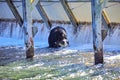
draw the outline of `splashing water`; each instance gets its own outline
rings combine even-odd
[[[72,25],[68,24],[53,24],[52,27],[60,26],[66,29],[67,33],[67,36],[70,43],[70,46],[80,46],[88,44],[86,45],[90,46],[88,45],[92,45],[93,38],[92,37],[92,29],[91,25],[86,25],[88,24],[82,25],[80,25],[77,30],[78,31],[75,35],[73,32],[74,29]],[[0,35],[1,37],[12,38],[19,39],[23,39],[23,32],[21,27],[16,23],[12,22],[13,23],[8,22],[4,23],[6,22],[1,22],[0,25]],[[45,24],[41,23],[39,23],[35,22],[33,25],[33,26],[38,28],[38,31],[34,38],[34,41],[36,46],[41,46],[36,44],[39,44],[48,46],[48,36],[50,31],[47,28]],[[120,45],[119,41],[120,43],[120,29],[118,27],[120,26],[117,26],[117,27],[111,35],[110,36],[108,31],[108,34],[103,43],[105,44],[103,45],[110,45],[119,46]]]
[[[68,24],[55,24],[51,25],[54,27],[57,26],[61,26],[65,28],[67,32],[67,36],[70,42],[70,47],[57,49],[46,48],[48,45],[48,40],[49,31],[45,25],[46,24],[37,23],[37,22],[33,24],[34,27],[38,27],[38,33],[35,35],[34,40],[36,49],[35,50],[35,55],[33,60],[26,60],[25,57],[25,49],[21,49],[20,47],[12,46],[11,48],[11,45],[15,45],[20,46],[24,45],[22,28],[20,28],[16,23],[12,23],[6,22],[8,23],[1,22],[0,25],[0,46],[4,45],[9,47],[1,47],[0,50],[0,65],[4,65],[2,64],[2,60],[4,64],[6,60],[7,66],[5,63],[4,66],[0,66],[0,79],[4,79],[25,80],[35,80],[39,79],[44,80],[80,80],[78,79],[85,80],[119,80],[120,78],[120,57],[119,53],[120,49],[120,32],[119,28],[116,28],[112,34],[107,36],[104,41],[104,50],[107,51],[113,51],[111,52],[105,52],[104,56],[105,63],[103,67],[99,67],[99,65],[93,65],[94,63],[94,59],[92,49],[92,29],[91,25],[80,25],[76,34],[73,33],[73,26]],[[16,60],[12,62],[15,58]],[[114,51],[119,51],[117,52]]]

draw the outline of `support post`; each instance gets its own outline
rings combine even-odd
[[[102,5],[104,1],[102,0],[91,0],[92,14],[92,23],[93,37],[93,43],[94,53],[95,65],[101,63],[102,65],[104,61],[103,60],[103,46],[101,33],[102,21],[101,22],[102,16]]]
[[[30,0],[22,0],[23,8],[23,25],[24,33],[24,37],[26,48],[26,58],[33,58],[34,54],[34,45],[32,33],[32,2],[31,4]]]
[[[76,19],[69,6],[66,0],[60,0],[61,3],[64,9],[70,20],[70,21],[75,28],[75,32],[77,32],[77,30],[78,24]]]
[[[47,28],[50,29],[52,25],[50,22],[50,21],[48,17],[41,4],[40,5],[40,0],[39,0],[36,5],[36,7],[43,20],[46,24]]]
[[[20,26],[21,28],[23,24],[23,21],[20,15],[12,1],[13,0],[6,0],[7,3],[12,12]]]
[[[108,16],[107,15],[106,11],[103,9],[102,12],[102,22],[104,26],[104,29],[102,31],[102,41],[106,38],[108,30],[110,27],[110,20]]]

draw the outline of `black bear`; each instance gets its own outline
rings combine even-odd
[[[69,45],[69,42],[67,38],[66,30],[63,28],[58,26],[54,28],[50,31],[50,33],[48,39],[49,47],[56,48],[61,47],[65,47]]]

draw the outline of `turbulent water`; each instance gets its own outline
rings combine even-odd
[[[119,52],[105,52],[104,57],[104,61],[105,61],[104,65],[98,64],[100,65],[93,65],[94,63],[94,57],[93,52],[88,52],[82,51],[84,52],[77,50],[73,50],[69,48],[63,48],[65,49],[59,48],[60,49],[43,48],[39,49],[38,47],[35,51],[35,55],[33,59],[32,60],[26,59],[25,58],[25,54],[24,49],[23,49],[19,47],[14,47],[14,46],[12,47],[2,47],[0,50],[0,51],[4,51],[4,52],[0,54],[1,55],[0,59],[1,63],[0,70],[0,79],[3,80],[43,80],[119,80],[120,78],[120,57]],[[9,50],[9,54],[8,52]]]
[[[60,26],[65,28],[67,32],[67,36],[69,41],[70,41],[70,46],[66,48],[60,48],[56,49],[48,48],[48,36],[50,31],[47,28],[45,24],[37,23],[37,22],[33,24],[33,27],[37,27],[39,32],[35,35],[34,39],[35,47],[35,55],[33,59],[31,60],[26,60],[25,58],[25,54],[23,30],[22,29],[17,23],[11,22],[0,22],[0,80],[51,80],[119,80],[120,78],[120,32],[119,25],[110,32],[108,32],[108,34],[103,43],[104,43],[104,65],[98,64],[100,65],[94,65],[94,56],[92,44],[92,29],[91,25],[86,24],[84,25],[80,25],[78,29],[76,34],[74,34],[74,29],[72,25],[68,24],[54,24],[52,25],[53,27]]]
[[[76,45],[91,44],[92,44],[92,29],[91,25],[86,24],[82,25],[79,26],[77,30],[77,32],[78,33],[74,34],[74,29],[72,25],[68,24],[53,24],[52,27],[60,26],[65,28],[67,32],[68,38],[70,42],[71,46]],[[0,25],[0,35],[1,37],[14,38],[19,39],[23,39],[24,35],[23,37],[23,30],[17,23],[11,22],[1,22]],[[46,26],[46,25],[42,23],[37,23],[37,22],[33,24],[33,27],[37,27],[38,29],[38,33],[35,35],[34,40],[36,42],[38,42],[43,43],[43,42],[47,44],[48,39],[49,31]],[[115,28],[116,29],[113,29],[110,33],[110,31],[109,29],[108,34],[104,41],[103,40],[104,45],[120,45],[119,40],[120,42],[120,31],[119,27],[120,27],[119,25],[116,25]]]

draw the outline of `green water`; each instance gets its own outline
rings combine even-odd
[[[0,79],[21,80],[119,80],[120,78],[120,65],[116,65],[113,63],[114,65],[114,67],[111,65],[108,66],[109,63],[106,63],[103,67],[99,67],[92,65],[94,64],[93,59],[93,54],[91,53],[88,54],[88,53],[85,54],[69,52],[68,54],[56,54],[40,55],[36,55],[33,60],[26,60],[28,59],[19,60],[12,62],[3,66],[0,66]],[[118,59],[116,62],[114,61],[116,63],[117,63]]]

